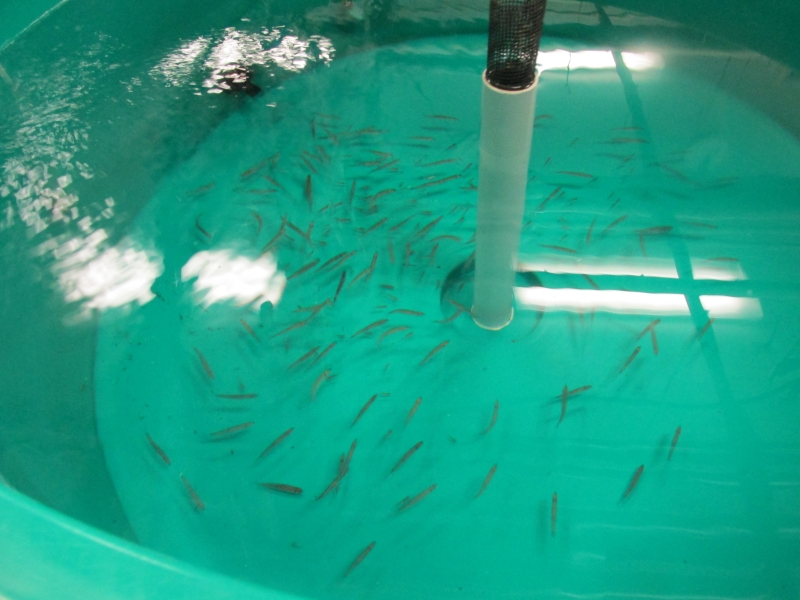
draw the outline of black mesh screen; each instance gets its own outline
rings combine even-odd
[[[534,82],[536,60],[541,37],[546,0],[491,0],[490,5],[488,53],[487,66],[487,78],[490,84],[498,88],[508,90],[518,90],[526,88]]]

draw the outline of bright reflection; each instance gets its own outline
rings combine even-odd
[[[65,299],[69,302],[83,302],[83,310],[80,316],[88,316],[92,310],[123,306],[135,302],[144,304],[155,298],[150,288],[163,271],[161,256],[153,256],[142,250],[124,245],[108,249],[101,253],[97,253],[96,248],[106,238],[104,230],[97,230],[83,240],[71,240],[55,250],[54,255],[62,254],[63,258],[54,267],[56,271],[62,270],[58,275],[59,282],[65,293]]]
[[[617,67],[612,51],[595,50],[571,52],[559,49],[547,52],[539,52],[537,59],[537,69],[540,73],[549,70],[606,69],[613,69]],[[663,68],[664,62],[660,54],[649,52],[644,53],[622,52],[622,60],[630,70],[637,71]]]
[[[196,62],[200,56],[206,49],[210,43],[209,39],[204,37],[200,37],[185,44],[178,49],[161,60],[151,72],[151,74],[157,73],[162,75],[171,85],[176,86],[183,85],[191,79]]]
[[[636,257],[600,257],[596,256],[578,257],[555,255],[544,255],[518,260],[517,271],[532,271],[556,274],[633,276],[643,276],[657,278],[679,279],[677,270],[672,259]],[[731,281],[748,279],[738,262],[716,262],[708,260],[692,259],[693,279],[698,280]]]
[[[690,315],[685,295],[679,294],[633,292],[613,290],[553,289],[538,287],[514,288],[517,302],[520,308],[536,310],[561,310],[571,312],[587,312],[592,310],[623,314],[663,315]],[[761,318],[763,314],[759,299],[724,296],[700,296],[700,301],[711,318]]]
[[[230,299],[236,300],[240,304],[253,304],[257,306],[264,302],[268,301],[275,305],[279,302],[286,284],[286,277],[283,272],[279,272],[274,257],[270,254],[253,260],[236,254],[230,250],[217,250],[215,251],[202,251],[191,257],[181,270],[182,281],[187,281],[196,277],[193,288],[196,293],[203,294],[203,304],[207,307],[215,303]]]

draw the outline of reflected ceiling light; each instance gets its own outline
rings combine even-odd
[[[596,256],[578,257],[543,254],[541,257],[527,257],[518,261],[517,271],[530,271],[557,274],[628,276],[643,276],[657,278],[679,279],[677,270],[672,259],[642,257],[600,257]],[[692,259],[693,280],[734,281],[748,279],[738,262],[723,262],[715,264],[707,260]]]
[[[539,287],[522,287],[514,289],[516,300],[519,308],[533,310],[561,310],[571,312],[587,312],[591,310],[623,314],[633,314],[673,316],[690,314],[687,302],[683,294],[633,292],[614,290],[591,290],[566,288],[554,289]],[[701,303],[711,318],[761,318],[763,314],[758,299],[723,296],[700,296]]]
[[[215,251],[202,251],[191,257],[181,270],[181,277],[184,282],[196,277],[193,288],[195,292],[202,295],[202,303],[207,307],[212,304],[226,300],[234,300],[241,304],[253,304],[257,306],[264,302],[268,301],[275,305],[279,302],[286,284],[286,275],[278,271],[277,264],[271,253],[256,259],[251,259],[237,254],[230,250],[217,250]]]
[[[591,50],[571,52],[560,49],[559,50],[540,52],[537,57],[537,69],[540,73],[549,70],[606,69],[616,69],[616,63],[612,52],[605,50]],[[621,52],[622,58],[628,69],[635,71],[663,68],[664,64],[663,59],[660,54],[649,52],[640,53],[632,52]]]

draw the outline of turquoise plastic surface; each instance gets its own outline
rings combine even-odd
[[[383,339],[392,356],[387,376],[377,348],[389,325],[355,338],[358,328],[385,317],[375,305],[424,311],[429,322],[453,316],[435,292],[436,276],[387,264],[386,229],[407,216],[399,212],[366,234],[380,219],[363,212],[325,238],[313,252],[296,243],[276,252],[277,268],[287,276],[313,261],[359,247],[346,283],[367,269],[380,242],[378,269],[365,286],[345,288],[333,316],[272,347],[265,342],[295,322],[294,307],[322,301],[337,287],[339,270],[322,291],[302,282],[314,272],[295,276],[280,303],[254,311],[242,298],[203,307],[194,278],[181,272],[191,255],[231,247],[253,261],[279,228],[282,214],[301,221],[305,232],[313,217],[287,200],[305,201],[308,166],[298,158],[322,144],[331,157],[325,167],[313,161],[315,209],[346,199],[353,178],[375,188],[357,192],[357,199],[388,189],[409,195],[403,177],[426,178],[425,165],[458,150],[460,180],[434,199],[396,251],[446,208],[473,200],[468,164],[476,154],[483,3],[443,7],[401,3],[347,11],[333,3],[66,2],[0,52],[0,475],[28,497],[0,486],[0,594],[9,598],[292,598],[279,589],[311,597],[797,597],[798,447],[795,402],[798,380],[796,21],[795,4],[629,3],[624,8],[670,19],[667,23],[608,7],[613,34],[592,5],[551,2],[545,48],[577,51],[619,45],[631,51],[654,50],[667,60],[663,70],[546,72],[540,97],[524,251],[562,265],[578,248],[582,255],[593,216],[599,255],[640,259],[675,256],[678,267],[709,258],[717,271],[694,296],[756,298],[740,306],[742,318],[718,318],[712,328],[698,314],[662,316],[657,339],[633,340],[655,316],[520,311],[514,327],[492,339],[471,331],[465,314],[445,331],[408,313],[390,325],[414,328],[403,350],[395,338]],[[294,71],[273,61],[298,49],[290,40],[255,69],[264,93],[256,99],[206,93],[214,48],[245,34],[269,46],[263,26],[287,25],[273,41],[318,35]],[[158,271],[147,293],[116,309],[110,295],[70,276],[99,255],[150,261]],[[49,164],[50,187],[79,198],[77,217],[57,223],[52,208],[26,204],[23,179],[35,189],[40,166]],[[372,127],[393,132],[372,145],[336,147],[323,126],[340,135],[346,128],[313,114],[331,112],[354,128]],[[467,255],[444,240],[425,247],[424,262],[445,275]],[[589,282],[578,275],[542,274],[544,285],[589,290],[614,280],[601,272]],[[355,436],[353,469],[336,494],[317,502]],[[666,294],[687,292],[669,278],[644,283],[629,273],[620,285],[627,290]],[[457,224],[459,213],[438,223],[428,239],[443,234],[468,240],[471,216]],[[288,366],[313,347],[338,346],[316,370]],[[258,173],[259,185],[242,175],[279,149],[293,164]],[[370,150],[391,151],[407,165],[402,173],[368,164]],[[387,483],[375,474],[388,471],[418,438],[423,448]],[[255,485],[264,481],[303,485],[301,499]],[[253,465],[273,438],[294,426],[282,450]],[[267,172],[290,190],[278,204],[265,191]],[[26,12],[16,12],[0,35],[9,39],[22,29]],[[560,388],[593,385],[571,397],[562,423]],[[402,497],[438,487],[401,516]],[[683,230],[675,238],[640,231],[668,223]],[[619,503],[638,464],[646,465],[634,493]],[[344,214],[314,216],[317,236]],[[490,466],[499,465],[479,504],[474,500]],[[446,337],[451,344],[426,362],[427,371],[413,370]],[[250,412],[234,404],[257,392],[261,405]],[[410,428],[404,422],[416,396],[424,398]],[[373,392],[380,395],[355,427],[350,426]],[[558,526],[551,524],[551,495],[559,491]],[[447,83],[447,93],[424,81],[429,71]],[[669,462],[674,427],[683,425],[681,437]],[[618,140],[654,134],[660,144]],[[348,568],[366,547],[372,551],[350,574]],[[565,204],[574,194],[584,204],[575,212]],[[457,115],[458,126],[427,114]],[[546,348],[548,361],[523,361]],[[627,178],[629,153],[640,171]],[[503,398],[496,425],[492,405]]]

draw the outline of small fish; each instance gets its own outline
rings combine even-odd
[[[201,512],[205,509],[205,504],[201,499],[192,486],[183,474],[179,475],[186,489],[189,494],[196,511]]]
[[[309,228],[309,232],[307,233],[302,230],[291,222],[287,220],[286,223],[290,228],[304,238],[308,243],[313,245],[310,236],[310,232],[313,228],[313,221]]]
[[[259,455],[257,460],[261,459],[273,450],[282,442],[293,432],[294,428],[289,428],[275,439],[274,441],[270,443],[264,451]]]
[[[543,211],[547,204],[561,192],[562,188],[559,186],[538,206],[537,211]]]
[[[496,424],[499,412],[499,401],[495,400],[493,412],[490,423],[486,429],[484,430],[483,435],[488,434],[493,428]]]
[[[434,181],[430,182],[411,188],[412,190],[425,188],[440,185],[452,180],[457,179],[461,177],[461,175],[453,175],[448,177]]]
[[[581,274],[587,282],[596,290],[600,290],[600,288],[595,281],[585,274]]]
[[[261,217],[258,213],[254,212],[251,212],[251,214],[254,218],[256,221],[258,225],[257,233],[256,234],[256,238],[259,236],[263,226],[263,221]]]
[[[575,254],[578,252],[573,249],[561,246],[551,245],[539,244],[539,246],[548,249],[566,253],[571,254]]]
[[[381,165],[371,170],[373,171],[370,172],[376,172],[397,164],[399,162],[399,158],[389,162]]]
[[[199,217],[197,217],[195,221],[196,228],[206,237],[209,239],[212,239],[212,235],[207,230],[203,228],[199,221]]]
[[[283,236],[285,231],[286,222],[284,219],[278,231],[274,237],[263,247],[260,254],[262,255],[267,253],[279,239]]]
[[[642,330],[642,332],[638,335],[637,339],[640,339],[661,322],[661,319],[656,319],[652,321]]]
[[[708,331],[715,319],[716,318],[710,318],[706,324],[704,326],[699,332],[696,339],[700,340],[707,331]]]
[[[407,426],[415,414],[419,407],[422,401],[422,397],[418,397],[409,412],[406,418],[405,425]]]
[[[568,391],[568,395],[571,396],[577,395],[585,392],[591,389],[593,387],[590,385],[585,385],[578,388],[573,389]]]
[[[363,231],[362,235],[365,235],[371,232],[380,227],[387,221],[387,220],[386,216],[380,220],[367,229]]]
[[[287,370],[291,370],[296,366],[302,363],[313,356],[319,350],[319,346],[313,348],[294,362],[289,366]]]
[[[309,204],[309,207],[313,209],[313,196],[312,181],[310,173],[306,178],[304,192],[305,198]]]
[[[242,423],[219,431],[211,433],[211,437],[217,438],[221,438],[228,437],[233,435],[238,434],[248,429],[254,425],[254,421]]]
[[[446,159],[437,161],[430,163],[424,164],[418,165],[423,168],[441,165],[456,162],[457,162],[461,159],[454,158],[452,159]]]
[[[419,366],[422,366],[436,354],[443,349],[449,344],[449,340],[445,340],[445,341],[441,343],[428,353],[425,358],[421,361]]]
[[[663,235],[669,233],[674,228],[671,226],[655,226],[657,227],[646,228],[648,229],[637,230],[638,235]]]
[[[651,329],[650,332],[651,336],[651,340],[654,354],[657,355],[659,354],[659,348],[655,329]]]
[[[344,285],[346,277],[346,270],[343,270],[333,299],[333,303],[335,304],[342,289]]]
[[[435,255],[438,249],[439,245],[437,242],[433,247],[430,256],[429,262],[432,267],[435,263]]]
[[[314,267],[319,263],[319,259],[315,259],[315,260],[301,267],[296,271],[287,277],[287,281],[299,276],[308,271]]]
[[[476,496],[476,498],[480,497],[484,492],[490,483],[495,473],[497,468],[497,464],[494,464],[491,468],[484,481],[479,491]]]
[[[568,387],[565,385],[560,396],[561,400],[561,412],[559,420],[557,426],[562,422],[566,414],[568,397],[569,396]]]
[[[373,541],[360,553],[347,569],[344,574],[343,578],[345,578],[362,562],[373,549],[376,543],[377,542]]]
[[[341,252],[333,257],[327,261],[321,266],[317,270],[318,272],[323,271],[327,267],[328,267],[334,263],[339,260],[347,254],[346,252]]]
[[[396,313],[413,316],[424,316],[424,312],[407,309],[394,309],[388,314],[392,314]]]
[[[258,485],[265,488],[287,494],[292,495],[301,495],[303,491],[302,489],[298,487],[280,483],[259,483]]]
[[[611,144],[633,144],[631,143],[639,144],[643,144],[648,143],[647,140],[640,138],[620,137],[622,138],[616,138],[604,143]]]
[[[551,534],[554,538],[556,532],[557,512],[557,508],[558,500],[557,493],[554,493],[552,497],[551,510]]]
[[[313,315],[306,319],[299,321],[276,333],[271,336],[272,338],[280,336],[302,327],[306,325],[313,317]]]
[[[391,238],[390,237],[387,241],[387,248],[390,261],[390,262],[393,266],[395,263],[395,258],[393,246]]]
[[[198,196],[203,194],[207,192],[216,187],[216,183],[212,182],[188,192],[189,195],[194,196]]]
[[[623,215],[614,221],[605,228],[600,234],[601,236],[605,234],[613,228],[618,225],[624,221],[628,218],[628,215]]]
[[[314,401],[316,400],[316,395],[320,386],[329,378],[332,369],[327,369],[321,374],[317,378],[314,383],[311,390],[311,400]]]
[[[417,233],[415,237],[419,237],[424,238],[427,233],[436,225],[440,222],[443,217],[440,216],[429,223],[425,226]]]
[[[411,249],[411,243],[407,242],[405,249],[404,262],[404,266],[407,267],[410,265],[410,258],[413,253]]]
[[[319,361],[331,350],[335,347],[337,343],[333,342],[321,353],[316,357],[312,363],[312,365],[317,363]]]
[[[435,141],[435,138],[430,136],[410,136],[409,139],[424,141]]]
[[[454,121],[458,121],[458,118],[451,116],[447,115],[435,114],[433,115],[426,115],[427,118],[442,120]]]
[[[401,512],[417,504],[435,490],[438,484],[433,484],[417,495],[412,498],[407,497],[403,500],[401,502],[398,507],[398,512]]]
[[[349,199],[349,203],[352,205],[353,200],[354,200],[357,182],[357,180],[353,180],[350,191]]]
[[[146,434],[148,441],[152,447],[160,457],[166,465],[170,466],[171,462],[170,459],[160,446],[156,443],[148,433]]]
[[[388,319],[382,319],[368,325],[365,327],[359,330],[350,337],[353,338],[359,335],[367,332],[376,327],[378,327],[388,322]]]
[[[591,239],[592,232],[596,222],[597,218],[596,216],[592,221],[587,232],[586,239],[586,244],[590,243]]]
[[[441,235],[432,239],[431,242],[436,242],[440,240],[451,240],[457,242],[461,242],[461,238],[451,235]]]
[[[567,175],[577,177],[592,179],[596,179],[596,177],[590,174],[584,172],[568,171],[556,171],[557,174]]]
[[[356,417],[350,427],[356,426],[355,425],[366,412],[377,398],[379,394],[374,394],[365,404],[360,411]]]
[[[623,500],[629,497],[638,483],[644,469],[644,465],[640,465],[636,470],[633,475],[621,499]]]
[[[415,453],[419,450],[423,443],[422,441],[419,441],[403,455],[403,456],[392,469],[390,473],[394,473],[398,469]]]
[[[267,175],[264,175],[263,178],[270,182],[273,185],[277,188],[278,188],[285,191],[285,188],[278,182],[273,178]]]
[[[310,170],[315,174],[319,174],[317,170],[314,166],[305,156],[300,156],[301,159],[308,168]]]
[[[641,346],[637,346],[632,353],[623,366],[620,370],[619,372],[620,374],[627,369],[627,368],[633,361],[641,350]]]
[[[378,346],[383,340],[385,338],[392,334],[407,330],[410,328],[407,326],[398,326],[400,327],[395,327],[388,330],[381,335],[377,342]]]
[[[553,118],[554,117],[550,114],[540,114],[542,115],[537,115],[535,118],[535,120],[545,119],[548,120]]]
[[[241,319],[240,322],[245,330],[258,342],[260,342],[260,340],[257,334],[244,319]]]
[[[681,426],[678,426],[675,431],[671,444],[670,449],[667,460],[670,461],[680,436],[681,432]]]
[[[254,393],[241,393],[239,394],[216,394],[216,398],[217,397],[224,399],[243,400],[248,399],[252,399],[258,397],[258,394]]]
[[[712,229],[717,229],[717,226],[711,223],[704,222],[700,221],[694,221],[684,220],[683,223],[687,225],[696,227]]]
[[[312,118],[311,123],[310,121],[310,126],[312,138],[316,138],[316,134],[315,119]]]
[[[197,355],[207,375],[210,379],[214,379],[214,374],[209,364],[201,352],[197,348],[193,348]]]

